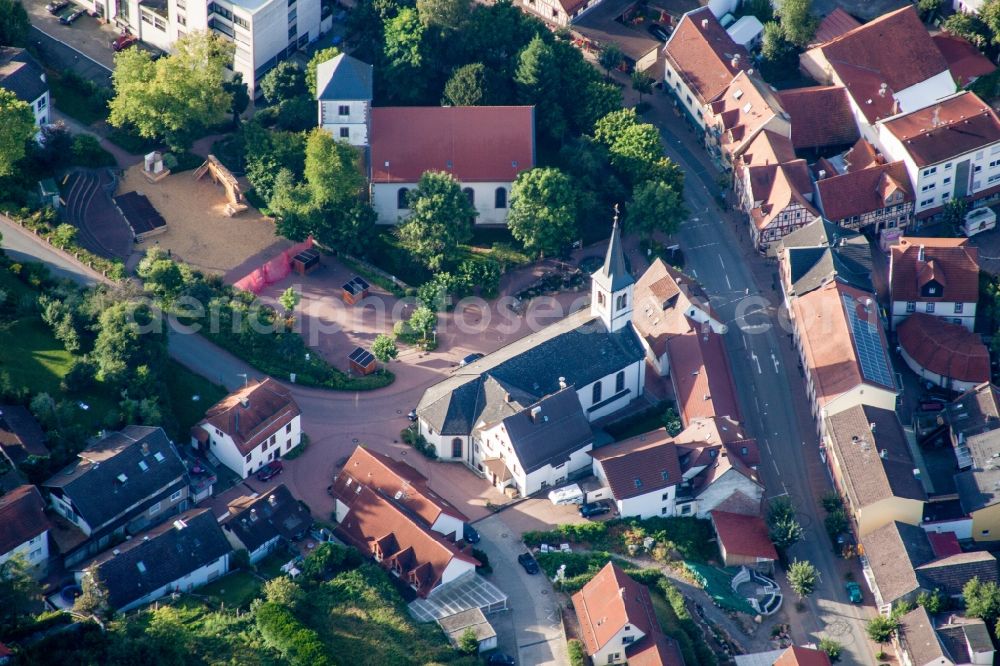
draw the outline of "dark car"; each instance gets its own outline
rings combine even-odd
[[[265,482],[273,478],[281,473],[283,469],[283,466],[280,460],[276,460],[269,463],[259,469],[256,475],[257,480]]]
[[[55,15],[70,5],[69,0],[54,0],[48,3],[45,8],[48,12]]]
[[[414,422],[418,420],[418,416],[415,409],[412,409],[407,415],[407,417],[410,422]]]
[[[604,503],[591,503],[581,505],[579,511],[581,516],[587,518],[598,516],[610,512],[610,507]]]
[[[653,36],[661,41],[667,42],[670,36],[667,30],[662,26],[652,22],[647,28],[648,32]]]
[[[530,576],[539,573],[540,569],[537,562],[530,553],[525,552],[517,557],[518,562]]]
[[[515,666],[516,663],[514,658],[504,653],[494,653],[488,658],[487,662],[488,666]]]
[[[69,25],[76,21],[79,18],[87,12],[84,8],[79,8],[59,18],[61,24]]]
[[[483,358],[485,354],[479,353],[472,353],[463,358],[460,363],[458,367],[463,367]]]
[[[465,524],[463,528],[463,540],[469,544],[475,544],[479,542],[481,538],[477,530],[469,524]]]

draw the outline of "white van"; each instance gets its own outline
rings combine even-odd
[[[963,226],[963,232],[966,237],[971,237],[981,232],[990,230],[995,228],[996,224],[996,214],[990,207],[980,207],[972,210],[966,213]]]
[[[550,491],[548,495],[549,500],[555,505],[583,504],[584,498],[583,492],[577,483],[566,486]]]

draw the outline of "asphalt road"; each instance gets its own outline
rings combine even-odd
[[[769,275],[760,275],[760,257],[746,255],[747,240],[739,238],[714,197],[718,194],[717,173],[678,138],[688,132],[680,120],[671,113],[658,115],[669,120],[658,122],[667,148],[665,153],[682,167],[686,175],[685,199],[692,215],[679,234],[686,264],[685,270],[698,279],[708,293],[716,316],[729,325],[725,338],[746,427],[761,445],[762,461],[759,470],[766,485],[768,498],[786,494],[792,499],[805,532],[805,539],[790,550],[790,557],[812,562],[821,572],[821,581],[802,614],[793,609],[794,597],[786,599],[786,610],[795,633],[796,626],[816,642],[823,637],[830,637],[845,646],[841,663],[870,664],[875,661],[864,632],[864,620],[874,612],[871,607],[857,607],[847,602],[843,584],[844,563],[835,556],[823,527],[822,516],[813,488],[824,483],[831,489],[819,462],[816,429],[809,418],[805,388],[786,330],[778,327],[781,292],[773,289]],[[765,283],[757,285],[754,268]]]

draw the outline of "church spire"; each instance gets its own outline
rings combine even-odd
[[[626,267],[624,252],[622,246],[619,219],[618,205],[616,205],[612,232],[604,264],[592,277],[597,284],[608,292],[613,293],[621,290],[634,283],[634,279]]]
[[[626,326],[631,321],[632,307],[632,295],[634,280],[627,268],[622,243],[618,215],[618,207],[616,204],[614,221],[611,237],[603,266],[591,275],[591,314],[601,318],[608,330],[614,332]]]

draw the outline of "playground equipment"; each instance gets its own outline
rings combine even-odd
[[[227,216],[232,217],[248,209],[244,200],[240,186],[237,180],[227,168],[213,155],[209,154],[206,160],[194,173],[195,180],[199,180],[206,174],[210,175],[215,183],[221,185],[225,189],[228,200],[225,211]]]

